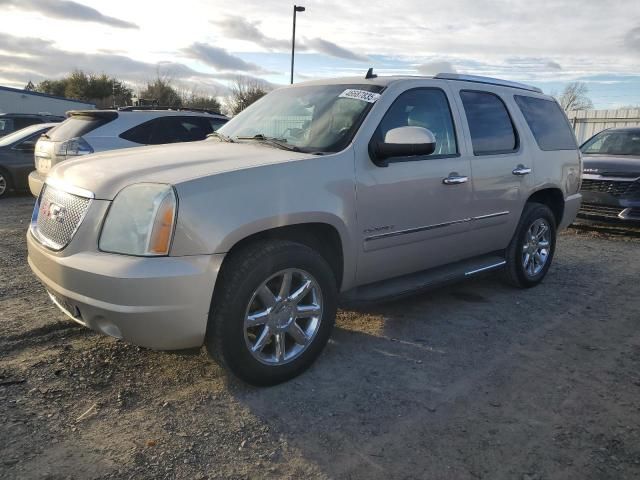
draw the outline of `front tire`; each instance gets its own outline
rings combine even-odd
[[[288,241],[259,241],[232,253],[224,265],[214,294],[207,332],[206,344],[209,354],[247,383],[260,386],[273,385],[289,380],[305,371],[319,355],[329,339],[335,320],[337,305],[337,286],[333,271],[321,255],[305,245]]]
[[[553,212],[544,204],[530,202],[526,204],[515,233],[506,251],[506,263],[505,275],[507,282],[517,287],[524,288],[530,288],[540,283],[546,275],[551,265],[555,251],[556,239],[556,222]]]
[[[7,172],[0,168],[0,198],[6,197],[11,190],[12,190],[13,186],[12,181],[10,176]]]

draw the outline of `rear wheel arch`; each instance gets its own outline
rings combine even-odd
[[[553,212],[555,220],[556,226],[561,224],[564,213],[564,196],[562,192],[559,188],[554,187],[550,188],[545,188],[537,191],[530,195],[526,203],[537,203],[545,205]]]

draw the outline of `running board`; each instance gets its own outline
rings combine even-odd
[[[393,299],[461,280],[481,273],[488,272],[502,268],[507,263],[502,255],[494,253],[489,255],[485,255],[439,267],[357,287],[341,294],[340,300],[342,304],[366,303]]]

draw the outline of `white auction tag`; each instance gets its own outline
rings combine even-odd
[[[374,103],[380,98],[380,94],[358,89],[347,89],[338,96],[344,98],[349,98],[361,100],[370,103]]]

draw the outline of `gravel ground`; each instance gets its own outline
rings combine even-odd
[[[640,231],[622,233],[605,229],[573,229],[561,235],[553,268],[542,285],[522,292],[505,286],[494,276],[487,276],[400,301],[340,313],[331,343],[310,371],[292,382],[268,389],[251,388],[228,376],[202,352],[157,353],[102,336],[69,322],[51,303],[27,266],[24,237],[33,200],[20,195],[0,202],[0,478],[177,479],[229,478],[462,479],[631,479],[640,477],[640,281]]]

